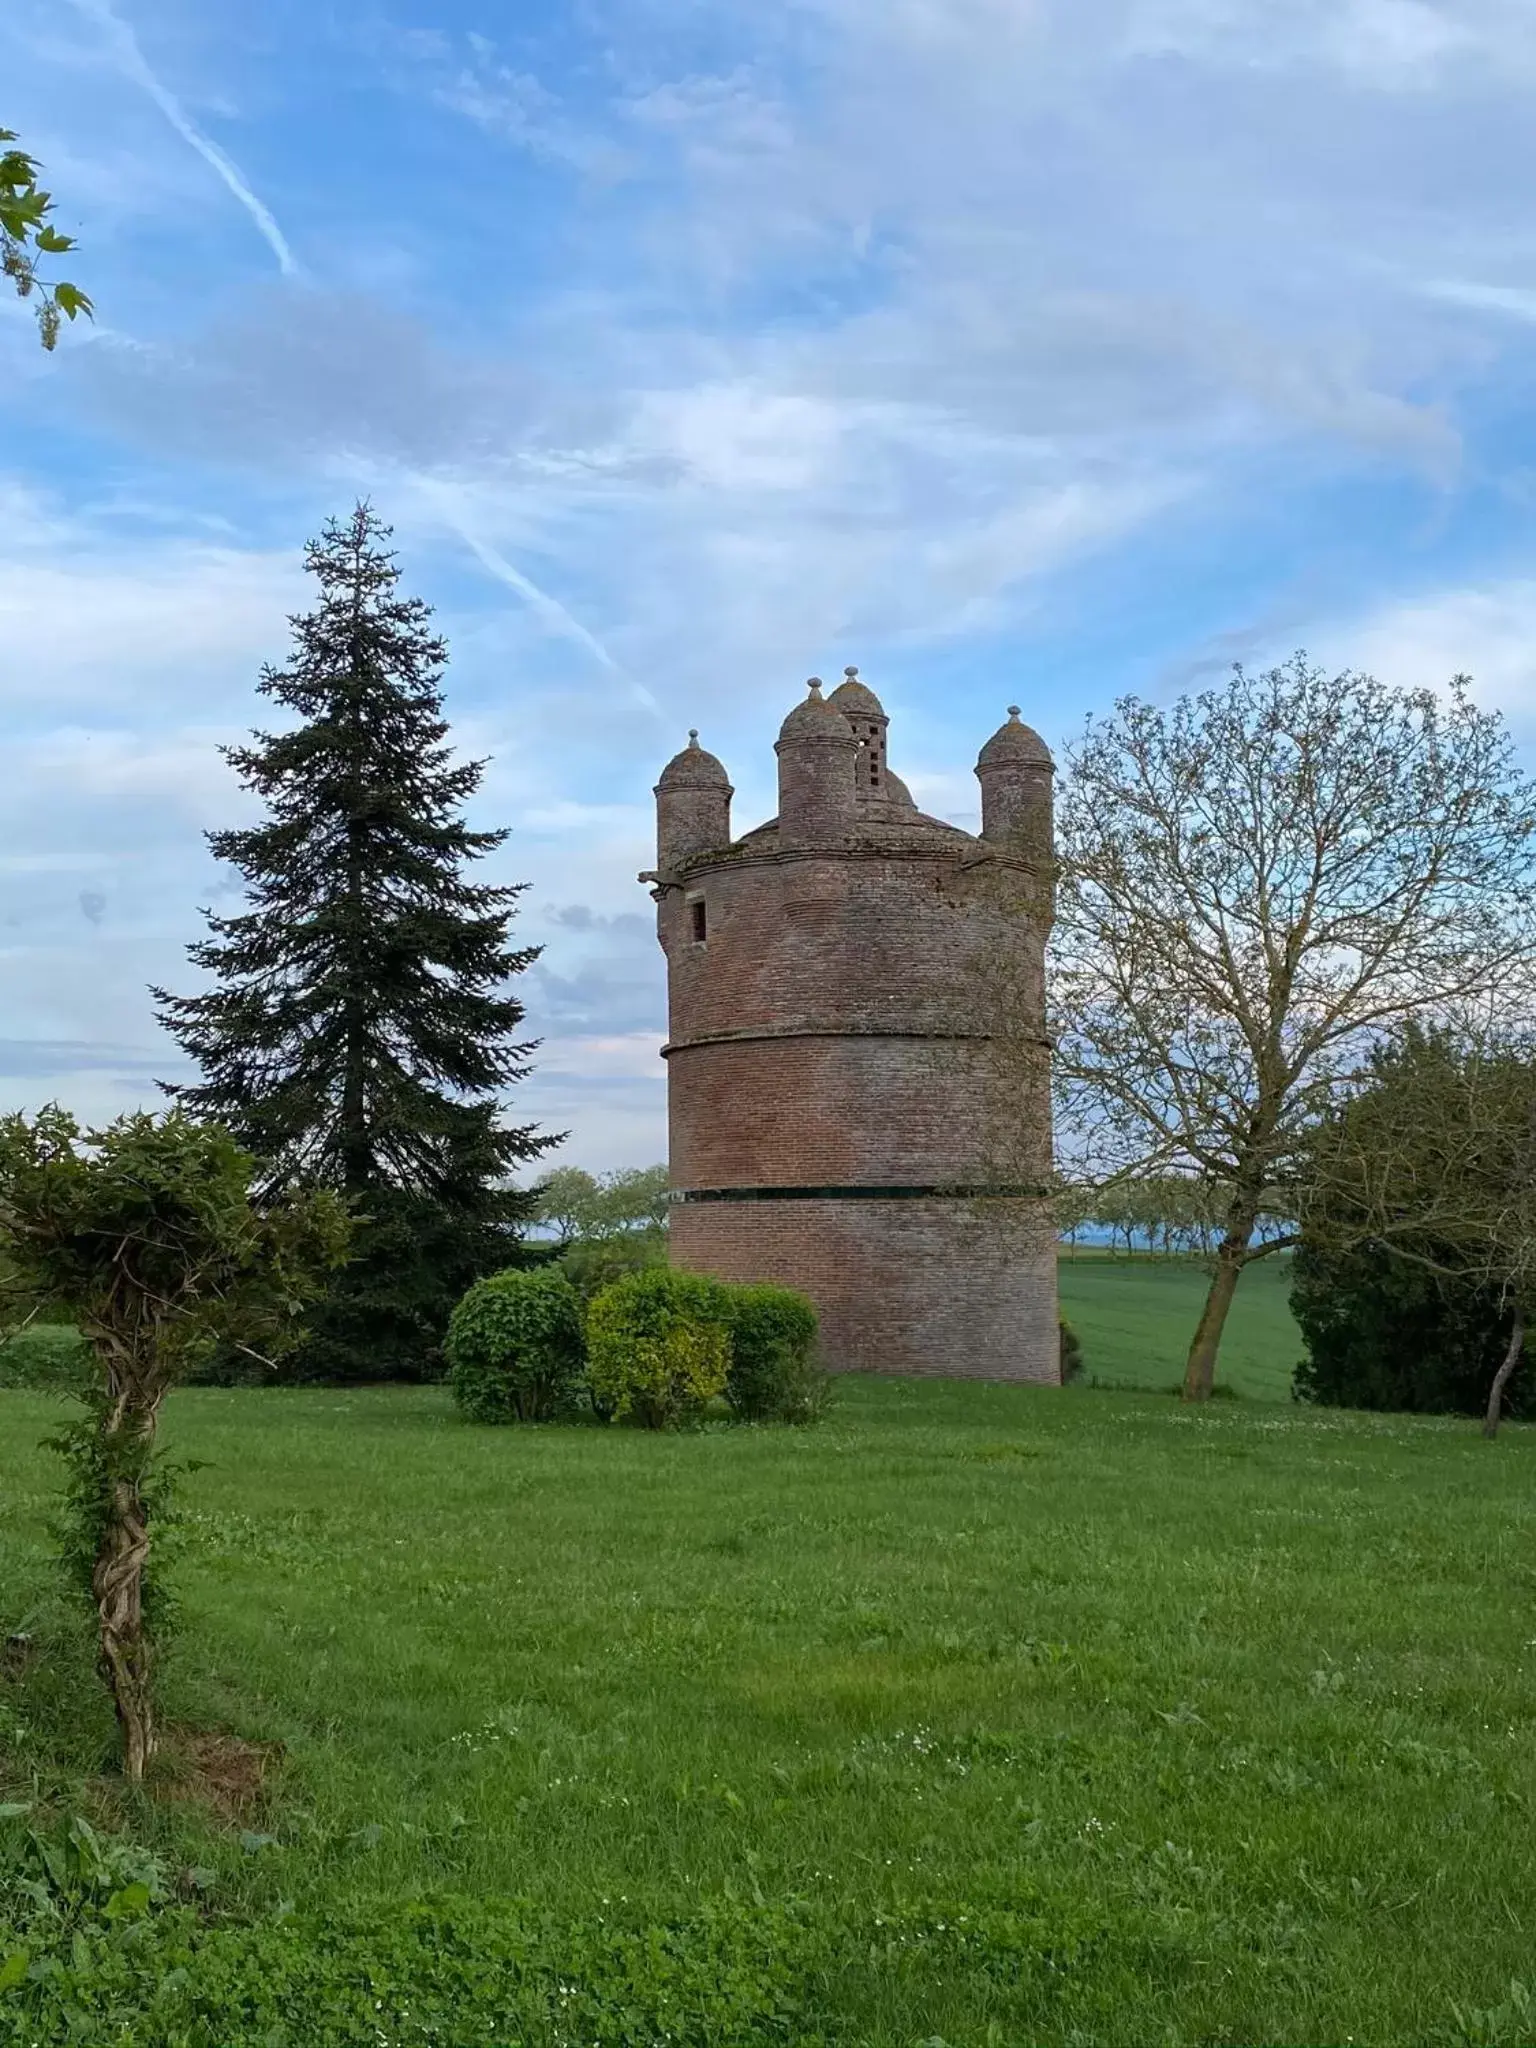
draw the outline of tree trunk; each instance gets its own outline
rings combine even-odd
[[[121,1734],[125,1775],[139,1785],[156,1744],[151,1686],[153,1646],[144,1624],[145,1573],[150,1550],[149,1514],[144,1492],[163,1389],[152,1366],[126,1346],[112,1345],[106,1358],[107,1399],[98,1413],[94,1465],[105,1481],[91,1586],[98,1616],[98,1664],[111,1695]]]
[[[104,1504],[105,1516],[91,1583],[98,1611],[100,1667],[112,1696],[121,1733],[125,1774],[131,1783],[140,1784],[155,1741],[150,1682],[151,1649],[143,1626],[143,1579],[149,1548],[147,1518],[140,1485],[135,1479],[116,1479]]]
[[[1517,1307],[1514,1313],[1513,1325],[1507,1350],[1491,1384],[1482,1432],[1485,1438],[1496,1438],[1501,1418],[1503,1396],[1507,1385],[1520,1361],[1524,1345],[1525,1325],[1523,1309]]]
[[[1187,1402],[1205,1401],[1211,1395],[1221,1338],[1251,1240],[1257,1211],[1246,1207],[1228,1214],[1227,1228],[1217,1250],[1216,1266],[1188,1356],[1181,1398]]]

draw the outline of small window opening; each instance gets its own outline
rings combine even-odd
[[[704,900],[696,900],[691,904],[692,928],[692,935],[695,943],[704,943],[707,937],[707,919],[706,906]]]

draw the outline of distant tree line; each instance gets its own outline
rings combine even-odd
[[[669,1179],[665,1163],[642,1168],[620,1169],[597,1175],[578,1167],[559,1166],[542,1176],[533,1194],[530,1215],[533,1228],[563,1249],[577,1243],[598,1241],[637,1231],[662,1231],[669,1214]]]
[[[1059,1185],[1055,1205],[1059,1233],[1069,1246],[1106,1239],[1111,1250],[1167,1256],[1213,1256],[1222,1236],[1231,1193],[1224,1183],[1200,1181],[1191,1175],[1166,1173],[1130,1178],[1098,1186],[1066,1180]],[[1280,1234],[1293,1227],[1283,1218],[1259,1217],[1258,1234]]]
[[[586,1301],[623,1276],[667,1262],[668,1172],[664,1164],[644,1168],[618,1170],[599,1175],[574,1167],[558,1167],[543,1177],[534,1193],[528,1251],[533,1257],[544,1253],[555,1258],[579,1295]]]

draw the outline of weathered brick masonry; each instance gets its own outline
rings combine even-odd
[[[817,684],[785,721],[778,743],[780,816],[732,842],[728,776],[693,736],[658,782],[658,868],[652,880],[669,972],[669,1114],[675,1262],[735,1280],[776,1280],[805,1289],[819,1308],[826,1359],[831,1368],[1049,1381],[1058,1379],[1054,1231],[1041,1194],[1051,1155],[1045,1066],[999,1057],[987,1024],[1006,988],[1010,1043],[1044,1039],[1043,956],[1050,923],[1051,757],[1016,711],[981,752],[982,837],[921,814],[886,762],[887,717],[852,670],[827,700]]]

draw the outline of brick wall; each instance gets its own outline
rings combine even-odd
[[[672,1213],[672,1258],[678,1265],[731,1280],[779,1282],[807,1292],[818,1308],[823,1358],[829,1369],[1056,1383],[1059,1377],[1054,1228],[1031,1204],[956,1200],[846,1200],[681,1204]]]

